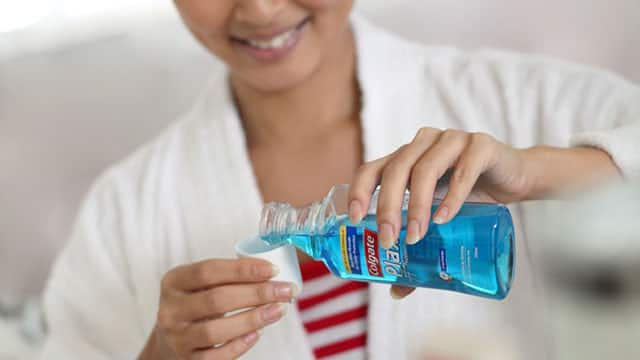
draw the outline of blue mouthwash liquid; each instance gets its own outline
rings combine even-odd
[[[266,204],[261,222],[261,238],[272,245],[284,243],[292,244],[317,260],[322,260],[334,275],[349,280],[366,281],[449,290],[494,299],[503,299],[509,291],[512,282],[514,262],[514,233],[510,212],[505,206],[495,204],[465,203],[456,217],[447,224],[441,225],[431,223],[427,235],[415,245],[407,245],[404,240],[405,236],[407,195],[403,212],[403,224],[398,242],[389,250],[379,246],[375,211],[377,192],[373,196],[369,214],[356,226],[349,221],[344,202],[348,188],[340,186],[334,188],[323,201],[298,210],[286,204]],[[433,205],[432,214],[436,209],[437,205]]]

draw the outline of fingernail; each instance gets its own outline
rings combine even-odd
[[[292,294],[292,298],[298,298],[296,297],[300,294],[300,290],[296,284],[292,283],[291,282]]]
[[[448,207],[444,206],[437,211],[437,212],[434,217],[433,222],[437,224],[443,224],[445,221],[449,213],[449,211]]]
[[[361,220],[362,216],[362,206],[359,200],[352,200],[349,206],[349,215],[351,223],[355,225],[359,224]]]
[[[407,244],[411,245],[417,243],[420,239],[420,225],[418,221],[416,220],[410,220],[407,226],[407,230],[405,239]]]
[[[401,295],[397,293],[396,292],[395,290],[392,286],[390,289],[390,296],[395,300],[400,300],[404,298],[405,297]]]
[[[277,299],[287,301],[297,296],[299,291],[296,285],[292,283],[279,283],[274,286],[274,292]]]
[[[253,343],[258,337],[259,336],[257,332],[254,332],[244,336],[243,339],[244,343],[249,344]]]
[[[262,314],[263,320],[267,323],[272,323],[278,320],[283,317],[286,311],[286,306],[283,304],[272,304],[263,309]]]
[[[379,226],[379,232],[378,234],[380,243],[383,248],[388,249],[392,247],[395,242],[393,230],[393,228],[390,224],[384,223]]]

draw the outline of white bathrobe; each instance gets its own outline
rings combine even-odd
[[[209,258],[234,258],[233,243],[256,233],[262,200],[248,156],[242,127],[228,89],[224,67],[217,64],[214,77],[191,111],[149,144],[105,173],[93,186],[80,212],[72,237],[56,263],[44,298],[50,333],[42,359],[131,359],[138,355],[152,330],[157,315],[160,278],[174,266]],[[421,126],[485,132],[519,148],[543,143],[556,146],[589,145],[605,149],[628,178],[640,175],[640,89],[609,73],[539,57],[492,51],[468,53],[451,48],[429,48],[407,42],[354,16],[357,51],[357,70],[363,98],[362,123],[365,160],[369,161],[389,153],[410,140]],[[421,289],[403,301],[391,300],[387,285],[370,286],[367,353],[370,359],[419,359],[442,348],[474,350],[475,358],[548,359],[553,344],[546,329],[542,289],[538,277],[540,262],[536,241],[527,237],[530,213],[527,203],[511,206],[517,226],[517,267],[513,289],[505,301],[494,301],[449,292]],[[312,359],[297,309],[292,305],[285,319],[265,330],[258,344],[246,355],[246,359]]]

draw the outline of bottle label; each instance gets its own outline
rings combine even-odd
[[[345,270],[349,273],[361,275],[362,273],[360,258],[360,252],[359,241],[356,227],[344,225],[340,227],[340,235],[342,254],[343,261]]]
[[[419,278],[415,271],[420,267],[426,273],[433,272],[440,281],[451,282],[456,274],[459,279],[473,285],[473,276],[471,269],[473,259],[468,249],[474,244],[468,244],[469,240],[455,240],[457,237],[451,236],[451,248],[447,249],[436,241],[426,241],[417,246],[406,247],[400,243],[395,243],[390,249],[384,249],[380,247],[377,233],[371,229],[345,225],[341,225],[339,229],[341,253],[344,270],[347,274],[361,275],[362,278],[372,280],[379,278],[401,280],[405,283],[413,283]],[[413,267],[408,264],[409,258],[415,263]],[[459,248],[459,253],[452,250]],[[476,257],[478,251],[475,247]],[[434,265],[426,265],[430,263]]]
[[[347,273],[362,275],[363,273],[362,259],[364,259],[367,275],[370,277],[384,277],[385,273],[383,269],[384,265],[380,258],[379,246],[377,233],[367,228],[363,229],[362,235],[358,235],[358,227],[342,225],[340,228],[340,236],[342,256],[344,268]],[[364,253],[361,258],[361,248]]]
[[[446,253],[446,249],[440,247],[439,252],[439,261],[440,269],[439,276],[442,280],[446,282],[450,282],[452,279],[448,272],[447,260]]]
[[[407,258],[406,249],[400,247],[398,243],[394,244],[390,249],[384,249],[379,246],[378,234],[371,229],[354,226],[341,225],[339,229],[341,252],[344,271],[349,274],[360,275],[364,278],[372,280],[376,278],[401,279],[408,283],[415,282],[416,274],[407,267]],[[439,253],[440,267],[440,278],[445,281],[450,281],[445,250]],[[429,250],[433,251],[431,247],[419,247],[422,254],[414,254],[418,257],[429,257]],[[437,253],[434,258],[439,258]]]
[[[377,233],[365,228],[364,230],[363,237],[366,260],[366,264],[369,275],[377,277],[383,277],[381,266],[380,258],[378,254],[378,242]]]

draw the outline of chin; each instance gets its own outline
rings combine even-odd
[[[277,69],[258,69],[242,74],[237,74],[242,81],[251,88],[264,93],[271,93],[284,92],[295,88],[306,81],[313,73],[316,67],[305,64],[307,66],[285,67],[281,67]]]

